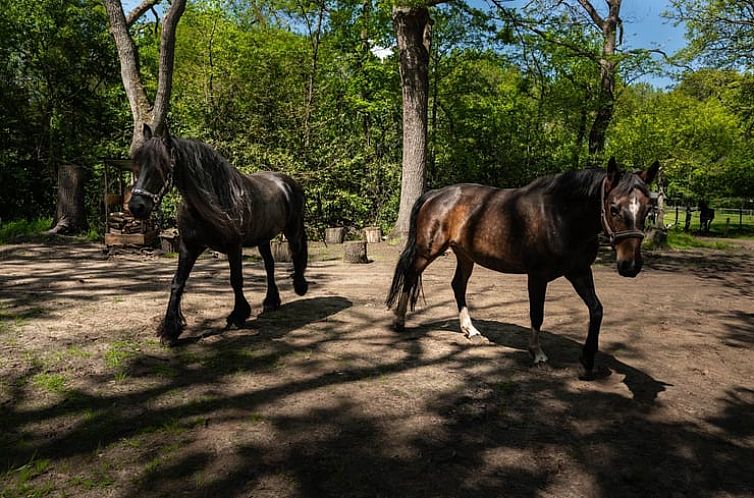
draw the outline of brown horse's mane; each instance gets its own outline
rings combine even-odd
[[[580,170],[561,173],[540,178],[527,185],[524,189],[530,192],[540,191],[561,197],[575,199],[598,199],[600,195],[600,190],[607,171],[596,168],[588,168]],[[619,192],[629,192],[636,187],[648,195],[648,189],[645,183],[635,174],[628,172],[620,172],[617,183],[614,188]]]

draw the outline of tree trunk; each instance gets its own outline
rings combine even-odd
[[[139,66],[138,51],[129,32],[128,28],[156,2],[145,1],[139,4],[127,18],[120,0],[105,0],[105,6],[108,14],[110,30],[116,45],[121,71],[121,77],[131,110],[133,121],[133,129],[130,150],[132,154],[142,142],[142,128],[144,123],[149,123],[159,135],[164,131],[171,93],[176,30],[178,22],[185,9],[186,0],[173,0],[165,16],[162,29],[158,75],[158,85],[154,105],[148,99],[140,72]]]
[[[403,237],[408,233],[411,211],[414,204],[424,191],[426,185],[427,131],[428,92],[429,86],[429,52],[431,37],[431,21],[427,6],[416,7],[394,7],[392,17],[400,55],[400,69],[403,104],[403,149],[401,194],[398,218],[393,231],[394,237]]]
[[[617,32],[621,21],[619,16],[622,0],[606,0],[609,8],[607,17],[602,18],[589,0],[578,0],[591,19],[603,34],[603,41],[602,54],[599,61],[600,69],[600,93],[598,99],[598,109],[589,136],[589,153],[591,161],[599,161],[605,146],[606,133],[614,112],[615,92],[615,75],[617,71],[618,64],[615,57],[617,42]]]
[[[54,228],[49,229],[49,233],[67,235],[71,235],[85,231],[88,227],[84,199],[84,191],[86,176],[86,168],[77,165],[65,164],[58,167],[58,196]]]
[[[663,176],[663,172],[662,168],[660,168],[657,175],[658,194],[657,203],[657,211],[656,228],[663,230],[665,229],[664,218],[664,214],[665,210],[664,201]]]

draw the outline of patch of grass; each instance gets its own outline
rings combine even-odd
[[[88,490],[106,489],[116,482],[110,471],[110,465],[106,462],[102,462],[94,468],[91,474],[86,475],[82,474],[73,477],[69,480],[69,484]]]
[[[124,363],[138,353],[138,348],[136,344],[130,341],[115,341],[104,354],[104,360],[106,367],[117,370],[122,368]]]
[[[674,249],[701,248],[708,248],[722,250],[727,250],[732,248],[731,244],[725,242],[705,240],[701,238],[698,238],[688,233],[682,232],[670,231],[668,234],[668,246]]]
[[[45,459],[37,459],[35,454],[28,463],[14,469],[8,470],[5,474],[0,477],[0,481],[5,483],[0,490],[0,495],[4,498],[38,498],[46,496],[53,492],[53,485],[49,481],[38,484],[31,482],[36,478],[46,472],[50,466],[50,461]]]
[[[255,424],[259,424],[265,421],[267,419],[266,418],[263,414],[254,412],[249,415],[249,419],[250,423]]]
[[[19,220],[4,222],[0,228],[0,244],[7,244],[22,236],[37,235],[50,229],[51,227],[51,218],[39,218],[32,220]]]
[[[32,383],[37,387],[51,394],[59,394],[65,392],[66,388],[66,379],[62,374],[52,373],[38,373],[32,379]]]
[[[91,227],[83,236],[84,239],[91,242],[99,242],[103,240],[103,236],[102,235],[98,229],[94,227]]]
[[[178,257],[178,253],[176,252],[167,252],[163,254],[163,257],[168,258],[174,259]]]

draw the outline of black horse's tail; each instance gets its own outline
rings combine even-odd
[[[415,203],[411,212],[409,230],[405,247],[397,263],[391,286],[385,302],[388,309],[393,307],[400,292],[403,289],[409,293],[410,299],[411,310],[415,309],[416,304],[418,297],[422,290],[421,275],[416,275],[414,269],[417,248],[416,244],[417,236],[417,220],[419,211],[427,199],[429,191],[420,197]]]

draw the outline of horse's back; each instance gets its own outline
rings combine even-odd
[[[520,189],[502,189],[476,184],[457,184],[430,192],[418,212],[416,221],[417,243],[426,249],[426,256],[430,258],[450,247],[484,266],[500,271],[512,273],[523,273],[527,272],[525,244],[531,239],[530,230],[532,226],[526,199],[522,199]]]
[[[244,176],[247,182],[253,200],[254,210],[253,219],[244,245],[255,245],[262,240],[270,240],[293,225],[297,226],[303,223],[305,199],[303,190],[296,181],[287,175],[276,172],[263,171]]]

